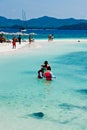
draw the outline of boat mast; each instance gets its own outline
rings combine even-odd
[[[26,25],[26,14],[24,10],[22,8],[22,27],[21,31],[25,31]]]

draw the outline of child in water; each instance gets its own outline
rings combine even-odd
[[[47,69],[47,70],[44,74],[44,78],[45,76],[46,80],[51,81],[53,79],[51,78],[56,78],[51,71],[51,67],[49,65]]]
[[[44,69],[45,72],[49,66],[50,66],[48,62],[49,61],[44,61],[44,63],[45,64],[41,65]]]
[[[38,70],[38,78],[43,78],[44,76],[44,68],[40,68],[42,69]]]

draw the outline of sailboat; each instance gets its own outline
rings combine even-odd
[[[22,8],[22,25],[21,32],[25,32],[26,30],[26,14],[24,10]]]

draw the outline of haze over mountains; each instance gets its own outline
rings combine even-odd
[[[79,30],[86,30],[87,28],[87,20],[83,19],[76,19],[72,18],[64,19],[59,19],[51,17],[45,16],[41,17],[28,20],[24,21],[19,19],[10,19],[0,16],[0,28],[9,28],[7,27],[12,28],[22,28],[37,29],[64,29]]]

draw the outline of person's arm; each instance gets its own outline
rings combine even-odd
[[[54,73],[50,72],[52,77],[52,78],[56,78],[56,76],[52,74]]]

